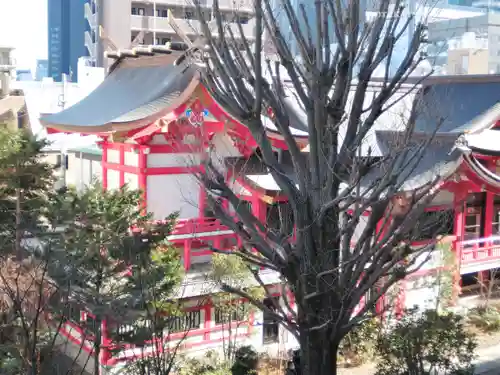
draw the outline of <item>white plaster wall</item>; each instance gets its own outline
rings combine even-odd
[[[137,153],[128,151],[124,153],[124,159],[125,165],[130,166],[138,166],[139,155]]]
[[[107,173],[107,180],[108,178],[107,184],[107,188],[110,189],[117,189],[120,187],[119,180],[120,172],[115,170],[109,170],[108,168]]]
[[[439,249],[432,251],[426,251],[416,257],[415,264],[409,270],[415,269],[422,264],[420,271],[431,270],[440,267],[443,263],[444,259],[443,258],[443,252]]]
[[[108,149],[107,152],[107,161],[110,163],[120,164],[118,163],[120,162],[119,157],[120,153],[119,150],[112,150]]]
[[[194,176],[190,174],[183,174],[181,175],[160,175],[147,177],[147,205],[148,211],[152,212],[155,219],[160,220],[172,213],[178,211],[180,212],[180,218],[194,218],[198,217],[199,197],[200,187],[198,182]]]
[[[97,179],[98,181],[102,181],[102,165],[101,161],[96,160],[92,160],[91,163],[91,170],[93,178]]]
[[[417,307],[421,310],[423,310],[435,308],[440,292],[438,285],[436,285],[437,281],[435,276],[429,275],[416,277],[411,280],[406,281],[405,308],[410,308]]]
[[[176,154],[147,154],[147,167],[151,168],[158,167],[183,167],[196,166],[200,165],[201,158],[199,154],[187,153],[180,153]]]
[[[139,177],[135,174],[128,173],[124,173],[124,183],[128,185],[129,189],[135,190],[139,189],[138,178]]]

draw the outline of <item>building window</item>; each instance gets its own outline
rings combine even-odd
[[[161,17],[162,11],[160,9],[156,9],[156,15],[157,17]]]
[[[168,16],[168,10],[162,10],[162,17],[163,17],[167,18]]]
[[[160,43],[160,38],[156,37],[158,38],[155,38],[155,42],[154,43],[155,45],[159,45]]]
[[[146,12],[145,13],[145,8],[137,8],[137,14],[141,16],[145,16]]]
[[[214,313],[215,324],[219,325],[224,324],[229,324],[237,322],[241,322],[245,321],[247,317],[246,315],[249,311],[248,307],[249,307],[247,303],[237,303],[229,307],[225,307],[223,308],[219,307],[215,307],[215,315]]]
[[[492,220],[492,236],[500,236],[500,196],[496,195],[495,194],[494,199],[493,217]],[[494,242],[496,244],[500,244],[500,239],[495,239]]]
[[[481,216],[480,212],[476,209],[469,209],[466,216],[464,232],[465,232],[465,240],[470,240],[475,239],[480,237],[481,233]]]
[[[182,316],[178,316],[172,317],[167,325],[166,329],[167,333],[183,332],[195,329],[199,329],[201,324],[201,313],[200,309],[195,311],[191,311],[187,312]]]
[[[486,193],[474,193],[467,196],[465,216],[464,236],[464,240],[471,240],[479,238],[483,235],[483,225],[482,221],[484,208],[485,210]],[[469,244],[464,247],[470,247],[474,246],[474,244]]]
[[[249,17],[247,16],[238,16],[238,18],[237,19],[240,24],[248,24],[249,20]]]
[[[136,7],[132,7],[131,11],[132,15],[136,15],[138,14],[137,9]]]
[[[279,326],[272,314],[269,313],[268,310],[263,310],[263,338],[264,344],[276,343],[279,342]],[[275,304],[279,303],[278,298],[273,297],[273,299],[267,298],[263,301],[267,308],[275,313],[276,309]]]
[[[186,11],[185,13],[185,17],[183,18],[188,19],[194,19],[194,12],[190,11]]]

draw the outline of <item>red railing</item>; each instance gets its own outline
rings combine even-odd
[[[184,219],[178,220],[177,224],[172,234],[173,235],[187,234],[202,233],[222,231],[230,230],[217,219],[215,218],[195,218],[193,219]]]
[[[494,260],[500,260],[500,236],[491,236],[493,237],[479,238],[456,242],[456,250],[461,264]]]

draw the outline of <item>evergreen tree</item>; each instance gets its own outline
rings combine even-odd
[[[48,324],[43,313],[48,307],[48,302],[56,290],[47,277],[46,270],[48,251],[36,252],[43,243],[39,240],[47,230],[45,218],[47,213],[48,203],[53,195],[54,167],[43,161],[43,149],[48,143],[43,140],[38,140],[25,130],[13,131],[0,126],[0,321],[0,368],[7,373],[37,373],[40,367],[40,354],[44,347],[50,346]]]
[[[46,212],[47,204],[54,182],[54,166],[42,161],[42,149],[47,145],[47,141],[35,139],[31,134],[23,130],[11,131],[3,127],[0,131],[0,240],[2,253],[15,253],[18,258],[22,258],[23,247],[27,242],[22,240],[28,235],[34,235],[42,230],[41,220]]]
[[[98,371],[101,348],[101,325],[104,318],[115,328],[126,325],[140,326],[139,322],[147,316],[158,316],[157,312],[168,310],[170,302],[170,296],[182,278],[180,255],[166,240],[175,223],[176,215],[172,215],[160,224],[151,224],[151,215],[144,215],[140,192],[125,187],[115,190],[104,190],[97,182],[81,193],[71,190],[57,201],[55,206],[59,212],[59,220],[63,220],[65,229],[61,245],[61,251],[51,273],[60,286],[68,286],[77,301],[93,315],[91,333],[94,337],[94,348],[95,370]],[[140,332],[134,328],[134,336],[114,335],[113,339],[119,342],[139,341]]]

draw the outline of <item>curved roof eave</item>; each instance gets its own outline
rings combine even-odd
[[[78,103],[58,113],[41,118],[40,121],[43,126],[65,132],[78,132],[92,134],[117,131],[128,131],[138,128],[163,116],[176,109],[189,99],[199,85],[200,79],[198,70],[185,64],[174,65],[172,56],[156,56],[156,59],[141,59],[144,61],[125,61],[121,64],[92,92],[85,98]]]

